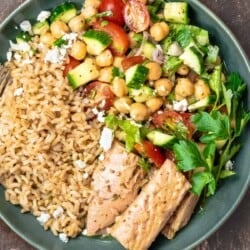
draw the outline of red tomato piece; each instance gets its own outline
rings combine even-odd
[[[65,76],[67,75],[69,71],[77,66],[81,63],[80,61],[73,58],[74,57],[69,57],[69,62],[65,65],[63,73],[64,77]]]
[[[178,122],[181,122],[187,127],[188,131],[188,137],[191,138],[195,130],[195,128],[191,121],[190,116],[191,118],[192,113],[188,113],[182,112],[179,113],[175,111],[165,110],[166,111],[155,113],[153,116],[152,123],[158,128],[162,127],[163,126],[167,123],[170,126],[175,127]]]
[[[158,147],[154,145],[149,141],[146,140],[141,143],[142,144],[137,143],[134,147],[137,151],[139,153],[143,156],[144,156],[150,159],[151,162],[157,167],[161,167],[164,162],[166,158],[166,157],[163,151]]]
[[[124,10],[124,17],[126,25],[130,28],[129,29],[135,32],[141,32],[145,30],[149,27],[150,21],[150,16],[147,8],[146,5],[139,0],[129,0],[126,4]]]
[[[124,12],[125,2],[124,4],[123,0],[102,0],[100,5],[99,8],[99,12],[111,11],[112,12],[112,16],[109,16],[103,17],[103,19],[114,22],[121,26],[125,25],[124,24]]]
[[[110,108],[113,104],[115,96],[114,95],[111,89],[109,84],[99,81],[95,81],[90,83],[84,88],[84,96],[91,96],[95,101],[95,103],[97,103],[99,108],[103,110],[109,110]]]
[[[143,62],[144,58],[141,56],[131,56],[133,57],[128,57],[122,60],[121,65],[122,63],[123,70],[126,70],[131,67],[137,64],[139,64]]]
[[[98,21],[93,24],[94,29],[103,31],[107,33],[111,36],[113,42],[112,43],[110,47],[110,48],[115,55],[120,56],[124,55],[128,49],[129,47],[129,38],[127,34],[123,29],[123,28],[115,23],[108,21]]]

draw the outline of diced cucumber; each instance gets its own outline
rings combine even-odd
[[[162,46],[164,52],[166,53],[173,42],[173,37],[169,35],[170,36],[168,36],[161,42],[161,46]]]
[[[85,61],[73,69],[69,71],[68,75],[67,75],[69,82],[73,88],[74,89],[75,89],[89,82],[98,78],[99,74],[98,68],[97,67],[94,61],[94,59],[88,58],[86,58]]]
[[[16,37],[17,44],[18,43],[27,42],[31,40],[31,35],[26,31],[21,31],[21,33],[20,31]]]
[[[144,85],[139,88],[141,89],[135,89],[133,88],[129,89],[129,93],[132,98],[137,102],[143,102],[147,101],[150,97],[154,96],[154,90],[148,86]]]
[[[188,15],[188,4],[185,2],[166,2],[164,8],[164,17],[166,21],[174,23],[179,23],[186,24],[189,22]]]
[[[33,25],[32,30],[34,35],[40,35],[46,33],[48,30],[49,32],[50,27],[48,22],[46,21],[42,21],[44,22],[37,22]]]
[[[200,100],[188,106],[188,110],[191,111],[197,110],[198,109],[202,109],[207,107],[215,103],[216,97],[212,95],[208,96],[207,97]]]
[[[176,141],[176,137],[173,135],[169,135],[157,130],[152,130],[154,131],[150,131],[147,135],[147,137],[154,145],[162,147],[167,147],[171,145]]]
[[[142,51],[142,55],[151,60],[152,60],[153,54],[154,51],[156,47],[155,46],[153,43],[146,41],[143,46]]]
[[[146,80],[149,70],[148,68],[140,64],[136,64],[138,65],[135,65],[126,70],[125,75],[125,79],[126,83],[129,88],[139,89],[144,83]]]
[[[193,46],[192,46],[184,49],[184,53],[179,57],[182,61],[183,59],[184,64],[188,66],[198,74],[200,75],[202,73],[203,69],[203,61],[201,53]]]
[[[91,51],[91,54],[96,55],[98,55],[103,51],[112,43],[112,41],[111,37],[106,33],[107,32],[90,29],[84,33],[82,37],[84,41],[87,45],[89,51]]]
[[[62,4],[53,9],[53,10],[49,19],[49,20],[51,23],[57,20],[60,20],[66,23],[68,23],[71,19],[77,15],[77,10],[75,4],[71,2],[66,2]]]

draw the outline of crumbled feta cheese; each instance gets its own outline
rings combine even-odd
[[[8,61],[10,61],[12,58],[12,52],[10,51],[8,51],[6,55]]]
[[[66,40],[67,41],[72,41],[72,42],[77,40],[77,38],[78,34],[74,32],[70,33],[66,33],[65,35],[63,35],[62,39]]]
[[[99,142],[99,143],[101,147],[104,151],[108,151],[111,148],[113,140],[113,131],[110,129],[106,127],[104,127],[102,131],[101,136]]]
[[[87,229],[86,228],[82,231],[82,235],[87,235]]]
[[[37,17],[37,21],[42,22],[46,21],[46,19],[48,19],[50,17],[51,13],[50,11],[41,11]]]
[[[37,219],[41,225],[43,225],[50,219],[50,215],[47,213],[40,213],[42,214],[38,217],[37,218]]]
[[[87,172],[83,174],[83,179],[87,179],[89,176],[89,174]]]
[[[73,165],[78,168],[82,168],[81,169],[86,167],[86,163],[84,161],[80,160],[77,160],[73,162]]]
[[[97,115],[99,112],[97,108],[93,108],[92,110],[93,114]]]
[[[100,154],[98,158],[100,161],[103,161],[105,158],[104,154]]]
[[[19,53],[15,53],[14,55],[14,59],[19,62],[20,62],[22,57],[21,56]]]
[[[60,205],[53,213],[53,217],[56,219],[57,218],[61,215],[63,214],[64,210]]]
[[[13,95],[16,96],[21,96],[23,93],[23,88],[19,88],[15,89],[15,90]]]
[[[47,54],[46,54],[44,59],[46,63],[47,62],[55,63],[55,64],[63,62],[65,59],[66,53],[67,55],[67,50],[63,48],[60,48],[56,47],[50,50],[48,50]]]
[[[69,239],[65,233],[61,233],[58,235],[60,240],[65,243],[66,243],[70,240]]]
[[[104,111],[99,111],[101,112],[98,112],[97,116],[97,120],[102,123],[106,122],[105,121],[105,115],[104,117],[105,113]]]
[[[173,101],[173,109],[176,111],[184,112],[187,111],[188,107],[188,103],[186,99],[184,99],[180,101]]]
[[[225,167],[226,170],[233,170],[233,162],[230,160],[226,162]]]
[[[23,20],[20,24],[20,26],[21,30],[29,33],[32,34],[32,26],[30,22],[31,21],[26,20],[24,22]]]
[[[31,49],[29,44],[26,42],[21,42],[17,44],[12,42],[13,41],[9,41],[10,45],[10,49],[13,51],[23,52],[27,52],[31,50],[29,49]]]

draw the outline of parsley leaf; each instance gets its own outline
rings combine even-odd
[[[117,77],[121,78],[125,78],[125,75],[118,67],[114,66],[112,70],[112,76],[113,78]]]
[[[150,161],[144,158],[140,158],[138,163],[141,168],[146,172],[148,172],[152,166],[150,162],[148,162]]]
[[[206,112],[201,112],[194,115],[190,118],[198,130],[205,133],[200,137],[200,141],[204,143],[208,143],[213,141],[217,139],[226,139],[230,138],[230,121],[228,116],[218,111],[212,111],[210,114]]]
[[[182,28],[184,29],[181,29],[176,33],[175,38],[178,43],[179,43],[182,48],[184,48],[189,45],[192,39],[192,35],[191,31],[187,28]]]
[[[169,56],[167,60],[164,64],[163,66],[163,70],[168,76],[172,76],[178,69],[182,63],[182,60],[177,57],[173,56]]]
[[[222,81],[221,77],[222,69],[222,65],[219,65],[215,66],[213,73],[212,73],[210,78],[209,81],[210,88],[215,92],[216,96],[216,102],[214,107],[216,107],[216,105],[219,101],[221,96],[222,88]]]
[[[173,148],[179,169],[185,172],[192,170],[199,167],[203,167],[208,168],[206,161],[203,159],[196,144],[191,141],[185,140],[180,140],[178,143],[174,144]]]
[[[119,119],[114,115],[109,115],[105,117],[105,125],[109,128],[115,130],[119,123]]]

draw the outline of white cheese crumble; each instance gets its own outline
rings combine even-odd
[[[46,21],[46,19],[48,19],[50,17],[51,13],[50,11],[41,11],[37,17],[37,21],[42,22]]]
[[[50,219],[50,215],[47,213],[40,213],[42,214],[38,217],[37,218],[37,219],[41,225],[43,225]]]
[[[171,56],[180,56],[183,52],[183,51],[179,44],[177,43],[179,42],[174,41],[176,42],[174,42],[170,45],[168,49],[167,54]]]
[[[82,169],[86,167],[86,163],[84,161],[80,160],[75,160],[73,163],[73,165],[77,168],[78,168]]]
[[[108,151],[111,148],[113,140],[113,132],[110,128],[104,127],[102,131],[101,136],[99,142],[101,149],[102,147],[104,151]]]
[[[61,215],[63,214],[64,210],[60,205],[53,213],[53,217],[56,219],[57,218]]]
[[[98,112],[97,116],[97,120],[102,123],[106,122],[105,121],[105,112],[103,111],[99,111],[101,112]]]
[[[188,107],[188,101],[185,99],[184,99],[180,101],[173,101],[173,109],[176,111],[184,112],[187,111]]]
[[[60,48],[56,47],[50,50],[48,50],[47,54],[45,56],[44,61],[47,62],[55,63],[55,64],[63,62],[65,59],[66,53],[67,55],[67,50],[63,48]]]
[[[12,95],[17,96],[21,96],[22,95],[24,90],[22,90],[24,89],[20,87],[20,88],[15,89],[14,94]]]
[[[69,239],[65,233],[61,233],[58,235],[60,240],[65,243],[66,243],[70,240]]]
[[[12,42],[13,41],[9,41],[10,45],[10,49],[11,51],[26,52],[30,51],[31,47],[30,46],[27,42],[21,42],[17,44]]]
[[[31,34],[32,34],[32,26],[30,22],[31,21],[25,20],[20,23],[20,27],[22,31],[27,32]]]
[[[7,60],[10,61],[11,61],[12,57],[12,52],[10,51],[8,51],[6,55]]]
[[[233,170],[233,162],[230,160],[226,162],[225,167],[226,170]]]
[[[82,231],[82,235],[87,235],[87,229],[86,228]]]

